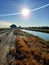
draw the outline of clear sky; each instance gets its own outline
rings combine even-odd
[[[49,6],[46,7],[41,9],[40,9],[36,11],[31,12],[29,15],[29,17],[25,18],[21,15],[17,15],[5,16],[0,16],[0,27],[9,27],[9,25],[14,24],[18,25],[17,26],[21,25],[19,26],[49,26]],[[0,15],[8,14],[17,13],[21,11],[22,9],[26,7],[27,8],[30,10],[32,10],[47,4],[49,4],[49,0],[0,0]]]

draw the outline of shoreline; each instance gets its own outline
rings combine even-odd
[[[49,43],[49,40],[44,40],[46,39],[41,38],[38,36],[25,32],[27,34],[36,38],[40,40],[42,40],[47,43]]]
[[[34,31],[38,32],[49,33],[49,30],[36,30],[26,29],[24,30]]]
[[[46,39],[40,38],[41,37],[28,33],[20,30],[18,31],[22,33],[17,33],[24,36],[26,35],[27,36],[31,36],[39,40],[44,41],[47,45],[49,42],[49,40],[44,40]],[[14,34],[16,34],[15,32]]]

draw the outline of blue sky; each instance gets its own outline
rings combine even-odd
[[[36,11],[30,13],[29,17],[27,18],[22,17],[22,15],[16,15],[6,16],[0,17],[0,27],[8,27],[12,24],[16,24],[17,26],[21,25],[19,26],[49,26],[49,6],[46,7],[41,9],[40,9]],[[0,15],[9,14],[13,13],[17,13],[21,11],[22,9],[26,7],[30,10],[40,7],[46,4],[49,4],[49,0],[0,0]]]

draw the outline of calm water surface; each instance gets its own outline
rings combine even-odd
[[[35,35],[40,37],[41,38],[46,39],[44,40],[49,40],[49,33],[38,32],[36,31],[31,31],[22,29],[22,31]]]

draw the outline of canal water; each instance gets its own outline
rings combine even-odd
[[[38,36],[43,39],[48,40],[49,40],[49,33],[45,33],[36,31],[33,31],[21,29],[22,31],[32,34],[36,36]]]

